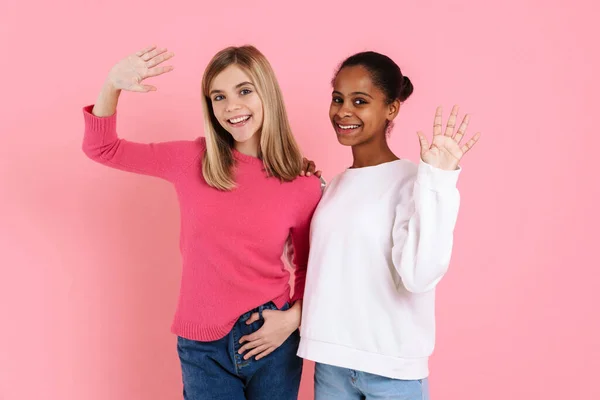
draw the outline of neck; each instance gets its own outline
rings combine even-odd
[[[260,141],[260,135],[256,134],[248,140],[244,142],[240,142],[234,141],[234,148],[239,152],[245,155],[254,157],[258,157]]]
[[[399,159],[392,151],[389,147],[384,135],[377,135],[377,137],[368,142],[353,146],[352,145],[353,161],[352,168],[359,168],[373,166],[388,162],[397,160]]]

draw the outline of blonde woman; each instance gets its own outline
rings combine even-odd
[[[162,65],[174,54],[153,46],[126,57],[113,67],[95,104],[84,108],[85,131],[82,150],[93,160],[108,166],[131,172],[159,177],[173,183],[178,196],[181,215],[181,248],[183,263],[179,300],[171,331],[178,336],[178,353],[182,368],[184,400],[207,399],[297,399],[303,361],[296,355],[299,342],[299,327],[309,247],[309,228],[312,215],[321,196],[321,184],[316,176],[298,179],[299,175],[311,175],[315,168],[304,160],[291,131],[280,89],[270,64],[258,50],[251,46],[227,48],[216,54],[207,67],[202,81],[205,136],[192,141],[175,141],[153,144],[133,143],[117,137],[116,109],[120,91],[147,92],[157,89],[145,83],[144,79],[170,72],[172,67]],[[283,252],[294,255],[292,262],[295,268],[294,295],[290,298],[289,274],[282,260]]]

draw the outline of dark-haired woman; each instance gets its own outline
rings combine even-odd
[[[315,361],[315,400],[345,399],[428,399],[428,359],[434,349],[435,325],[434,307],[435,287],[448,269],[453,245],[453,235],[460,199],[456,185],[461,169],[458,164],[464,155],[478,140],[479,134],[461,144],[469,121],[468,114],[456,130],[458,107],[454,106],[444,131],[442,125],[442,109],[438,108],[435,115],[432,142],[419,132],[421,152],[419,164],[397,157],[388,145],[387,135],[404,102],[413,92],[413,85],[390,57],[374,52],[365,52],[351,56],[343,62],[334,77],[330,118],[339,142],[352,148],[353,164],[330,182],[313,217],[311,232],[311,244],[301,330],[300,356]]]

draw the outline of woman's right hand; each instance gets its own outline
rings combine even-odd
[[[168,52],[166,48],[158,48],[155,46],[150,46],[145,49],[130,55],[118,62],[110,71],[107,82],[113,89],[137,92],[143,92],[156,91],[156,87],[151,85],[144,84],[143,81],[148,78],[164,74],[173,70],[173,66],[159,66],[174,56],[174,53]]]

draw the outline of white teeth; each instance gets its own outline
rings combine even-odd
[[[361,126],[359,125],[342,125],[338,124],[338,126],[342,129],[355,129]]]
[[[229,119],[229,122],[234,124],[242,122],[250,118],[250,116],[244,116],[242,117],[235,118],[233,119]]]

